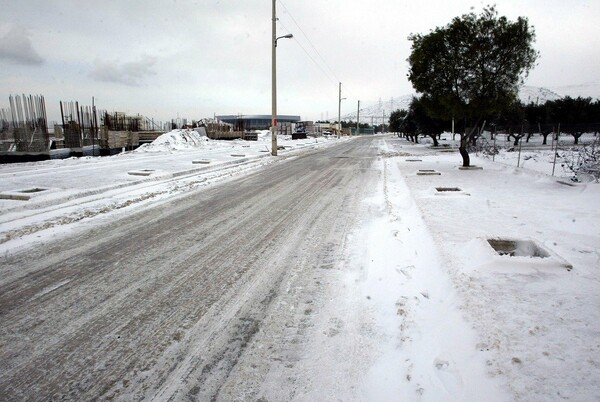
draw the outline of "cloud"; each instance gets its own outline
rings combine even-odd
[[[34,50],[28,33],[25,28],[19,26],[15,26],[8,31],[3,37],[0,37],[0,60],[4,60],[15,64],[32,65],[41,65],[44,61],[40,55]]]
[[[98,81],[118,83],[130,86],[141,86],[145,77],[156,74],[152,68],[156,63],[157,59],[151,56],[143,55],[138,61],[122,63],[114,62],[112,63],[99,60],[95,60],[95,65],[93,71],[88,75]]]

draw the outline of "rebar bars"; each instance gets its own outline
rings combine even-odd
[[[96,106],[81,106],[75,101],[65,102],[60,101],[61,117],[63,124],[65,147],[70,148],[79,148],[85,146],[97,144],[99,128]]]
[[[10,95],[9,100],[10,108],[0,110],[0,131],[4,133],[1,138],[3,139],[2,150],[7,146],[12,147],[14,146],[14,150],[20,152],[43,152],[48,150],[49,144],[49,136],[47,124],[45,101],[42,95],[34,95],[23,96],[15,95]]]

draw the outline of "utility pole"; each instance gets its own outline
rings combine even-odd
[[[92,112],[93,114],[91,120],[91,126],[92,146],[92,156],[95,156],[95,142],[96,130],[94,125],[95,111],[95,100],[93,95],[92,97]]]
[[[272,0],[272,69],[272,124],[271,128],[272,140],[272,148],[271,152],[272,156],[277,156],[277,110],[276,87],[276,17],[276,0]]]
[[[385,132],[385,110],[382,110],[382,134],[386,133]]]
[[[339,84],[339,88],[338,107],[338,138],[341,138],[341,99],[342,101],[341,92],[341,87],[342,83],[340,81]]]
[[[360,100],[358,100],[357,117],[357,124],[356,126],[357,130],[356,134],[359,135],[360,133]]]
[[[283,38],[292,38],[293,34],[287,34],[278,38],[276,35],[276,0],[272,0],[272,124],[271,128],[272,138],[272,148],[271,153],[273,156],[277,156],[277,98],[276,75],[276,48],[278,39]]]

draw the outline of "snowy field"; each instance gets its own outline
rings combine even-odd
[[[15,239],[27,242],[35,238],[23,236],[92,217],[107,214],[118,209],[168,198],[233,177],[238,174],[252,171],[275,162],[270,156],[271,146],[270,131],[260,132],[258,141],[212,141],[192,130],[176,130],[164,134],[151,144],[146,144],[135,150],[108,157],[91,157],[60,159],[38,162],[0,165],[0,250],[13,245],[2,246],[6,241]],[[326,137],[292,141],[290,136],[278,136],[279,161],[311,149],[331,145],[341,140]]]
[[[309,310],[286,310],[281,312],[307,320],[301,355],[289,373],[281,361],[281,372],[269,371],[259,388],[267,400],[424,401],[600,401],[600,183],[570,183],[567,172],[557,169],[556,178],[548,175],[548,151],[535,149],[521,154],[525,166],[516,167],[516,153],[503,151],[494,158],[472,155],[472,163],[484,169],[463,171],[459,154],[450,150],[433,150],[427,143],[415,145],[389,134],[372,139],[377,154],[361,172],[376,178],[356,212],[356,220],[344,236],[342,256],[327,270],[314,273],[327,288],[293,288],[300,296],[309,291],[315,299]],[[0,166],[0,193],[6,196],[31,196],[30,200],[0,199],[0,255],[9,256],[41,242],[55,242],[86,228],[107,223],[100,218],[143,210],[178,197],[279,164],[293,163],[295,157],[354,139],[312,139],[296,141],[281,138],[281,158],[267,157],[271,139],[265,135],[256,142],[207,141],[188,132],[173,132],[137,151],[104,158],[85,158]],[[498,254],[492,247],[493,240],[505,240],[516,245],[514,256]],[[265,354],[259,333],[248,349]],[[2,281],[9,281],[16,267],[2,267]],[[281,378],[285,374],[295,378],[293,386]]]
[[[398,208],[418,209],[426,227],[411,247],[425,249],[414,256],[416,263],[401,265],[403,280],[417,284],[412,301],[416,318],[406,315],[415,322],[426,322],[435,315],[422,311],[457,294],[456,306],[476,331],[476,350],[454,352],[451,346],[461,334],[461,326],[442,310],[432,324],[432,332],[437,333],[448,355],[434,356],[428,361],[445,361],[437,372],[445,389],[451,390],[475,379],[459,376],[460,361],[473,354],[485,361],[488,375],[502,379],[510,389],[509,400],[599,400],[600,390],[597,380],[600,371],[600,283],[598,275],[600,264],[600,187],[597,183],[571,184],[539,172],[547,170],[547,160],[539,157],[540,169],[531,158],[525,169],[510,165],[512,161],[493,162],[487,158],[473,158],[472,163],[481,166],[483,170],[459,171],[460,157],[456,154],[433,154],[424,146],[409,145],[403,140],[395,140],[393,150],[411,153],[392,166],[397,181],[408,188],[411,197],[402,197],[395,191]],[[530,240],[547,252],[546,257],[496,255],[486,239]],[[451,280],[445,284],[433,278],[417,279],[411,270],[439,264]],[[435,170],[440,175],[418,175],[418,170]],[[451,400],[441,392],[438,400]],[[459,400],[483,400],[477,396]],[[459,191],[436,191],[437,187]],[[439,259],[431,265],[431,259]]]
[[[522,168],[527,171],[537,172],[556,177],[571,180],[575,175],[568,167],[568,163],[572,158],[577,156],[576,150],[583,145],[589,145],[598,140],[598,136],[594,134],[584,134],[579,140],[579,145],[574,145],[574,137],[565,134],[561,135],[558,141],[553,142],[552,136],[547,136],[547,144],[543,145],[543,136],[534,134],[527,142],[525,137],[521,139],[520,146],[514,146],[514,140],[503,134],[499,134],[495,141],[491,140],[489,132],[485,132],[483,138],[480,142],[482,148],[472,153],[476,156],[480,156],[501,164]],[[458,149],[460,144],[458,134],[453,141],[451,133],[444,133],[441,137],[440,146]],[[582,174],[578,180],[585,182],[594,180],[594,178]],[[424,144],[433,144],[430,138],[426,137],[419,140]],[[499,151],[496,155],[484,151],[494,147]]]

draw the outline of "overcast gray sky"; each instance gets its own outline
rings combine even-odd
[[[0,5],[0,107],[7,107],[9,94],[41,94],[45,96],[50,120],[59,118],[58,100],[75,100],[89,106],[93,95],[99,108],[140,114],[163,120],[179,116],[194,119],[221,114],[270,114],[271,103],[271,0],[120,0],[91,1],[87,0],[3,0]],[[277,2],[279,35],[293,33],[294,39],[280,39],[278,49],[278,111],[282,114],[299,114],[305,119],[337,118],[338,81],[343,82],[343,113],[355,110],[357,100],[367,104],[412,93],[412,88],[406,77],[410,43],[406,37],[411,33],[427,33],[430,29],[447,24],[453,17],[473,11],[479,13],[488,2],[461,0],[318,0],[283,0]],[[525,15],[535,28],[537,36],[535,47],[542,53],[537,66],[531,73],[525,84],[560,90],[587,84],[600,85],[600,0],[496,0],[498,12],[510,19]]]

